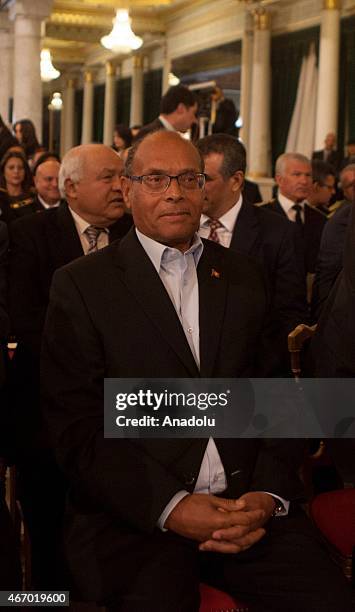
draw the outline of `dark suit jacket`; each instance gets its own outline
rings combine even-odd
[[[245,179],[242,191],[244,195],[246,200],[252,204],[257,203],[261,203],[263,199],[260,192],[258,185],[258,184],[248,180],[249,179]]]
[[[343,254],[344,250],[346,233],[350,217],[351,207],[350,202],[345,202],[328,221],[324,229],[322,236],[313,287],[312,300],[312,318],[315,322],[318,320],[325,302],[343,266]]]
[[[336,171],[337,173],[339,169],[341,164],[342,157],[340,152],[335,150],[332,150],[328,157],[326,158],[327,163],[331,164]],[[312,159],[316,159],[324,161],[324,149],[320,150],[318,150],[313,152],[312,157]]]
[[[10,228],[9,301],[12,330],[18,341],[24,343],[39,355],[41,336],[47,307],[49,299],[49,291],[53,274],[56,269],[83,255],[81,243],[71,214],[65,201],[61,206],[57,208],[46,210],[39,214],[28,216],[13,223]],[[125,235],[132,224],[132,217],[126,214],[110,227],[109,240],[112,241]]]
[[[142,127],[136,136],[134,140],[136,141],[141,139],[148,134],[157,131],[166,129],[163,124],[159,119],[160,118],[156,118],[155,120],[148,124]]]
[[[316,266],[322,232],[327,219],[325,215],[316,209],[306,204],[305,207],[305,217],[302,243],[303,247],[305,266],[306,273],[314,273]],[[273,200],[261,206],[265,207],[265,208],[282,215],[287,218],[287,216],[277,198]]]
[[[0,342],[7,338],[9,330],[9,318],[7,312],[7,263],[8,241],[8,232],[6,224],[0,220]]]
[[[269,336],[271,353],[268,361],[270,368],[268,374],[278,374],[290,372],[287,344],[288,333],[301,322],[307,322],[308,318],[304,267],[297,243],[299,236],[296,225],[280,216],[275,215],[263,207],[257,207],[244,200],[236,222],[230,246],[231,249],[256,257],[262,265],[265,271],[271,298],[272,324],[269,330]]]
[[[264,324],[267,302],[264,282],[259,267],[250,259],[207,241],[198,268],[200,315],[200,372],[196,365],[177,315],[168,295],[150,260],[132,230],[126,237],[98,253],[76,261],[56,273],[53,282],[42,351],[42,374],[45,411],[60,463],[72,484],[67,522],[67,547],[71,568],[82,595],[96,600],[124,587],[124,582],[133,579],[144,558],[159,539],[156,523],[167,503],[181,489],[193,490],[207,443],[206,439],[147,440],[143,439],[103,439],[103,377],[177,378],[186,377],[242,377],[257,373],[255,359]],[[282,440],[276,441],[218,439],[216,443],[225,468],[228,482],[227,495],[237,496],[249,489],[268,490],[292,499],[299,494],[299,487],[293,473],[294,462],[300,461],[297,453],[291,457]],[[220,272],[219,278],[211,274],[212,269]]]

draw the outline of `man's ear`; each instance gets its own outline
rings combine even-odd
[[[77,183],[73,182],[70,178],[67,178],[64,183],[65,195],[71,198],[72,199],[77,199]]]
[[[232,177],[231,176],[232,186],[232,191],[234,191],[234,192],[238,191],[242,188],[244,181],[244,173],[241,171],[236,171]]]
[[[130,200],[129,196],[132,184],[132,182],[129,177],[123,175],[122,177],[121,175],[121,188],[125,204],[128,209],[132,208],[131,207]]]
[[[279,187],[281,186],[282,182],[282,177],[283,179],[282,175],[278,174],[276,174],[275,177],[275,181]]]
[[[180,103],[179,103],[175,110],[178,114],[182,114],[186,112],[187,107],[182,102]]]

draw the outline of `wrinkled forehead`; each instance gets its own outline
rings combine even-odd
[[[199,153],[193,145],[179,136],[178,139],[159,138],[142,143],[138,149],[134,158],[133,167],[135,172],[148,173],[153,171],[166,172],[180,172],[183,170],[193,170],[197,172],[201,172],[201,159]]]
[[[285,166],[285,174],[310,174],[311,176],[312,171],[311,164],[309,163],[304,162],[292,159],[291,160],[287,160]]]

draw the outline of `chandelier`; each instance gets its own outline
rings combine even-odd
[[[131,28],[131,20],[127,9],[117,9],[115,17],[113,21],[113,28],[110,34],[101,38],[101,43],[104,47],[117,53],[128,53],[139,48],[143,43],[143,39],[135,35]]]
[[[41,54],[40,64],[41,80],[44,82],[48,82],[59,77],[61,72],[54,68],[51,58],[51,54],[49,49],[42,49]]]
[[[60,92],[54,92],[51,100],[49,105],[48,106],[49,110],[59,111],[62,109],[63,103],[62,97]]]

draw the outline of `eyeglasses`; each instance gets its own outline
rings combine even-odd
[[[161,193],[166,191],[169,187],[172,179],[176,179],[181,189],[189,191],[203,189],[205,182],[205,176],[203,173],[185,172],[178,175],[152,174],[137,176],[130,176],[129,178],[133,181],[140,182],[145,191],[151,193]]]

